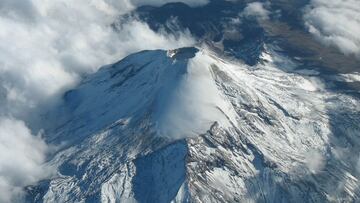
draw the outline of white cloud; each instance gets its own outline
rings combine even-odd
[[[29,130],[22,121],[6,118],[0,118],[0,192],[0,202],[13,202],[20,199],[22,192],[22,187],[23,187],[49,175],[49,170],[46,170],[42,165],[45,160],[45,155],[48,149],[47,145],[43,142],[39,136],[33,136]]]
[[[33,122],[38,112],[34,112],[34,109],[41,108],[43,104],[51,103],[67,89],[76,84],[83,74],[91,73],[97,70],[100,66],[114,62],[131,53],[145,49],[169,49],[192,45],[194,41],[189,32],[185,31],[176,34],[176,36],[163,32],[157,33],[151,30],[147,24],[136,19],[131,20],[123,24],[120,30],[115,31],[111,25],[120,15],[130,11],[137,6],[150,3],[156,6],[173,0],[163,1],[99,0],[57,0],[1,0],[0,5],[0,127],[0,202],[10,201],[10,197],[20,192],[22,187],[39,179],[45,170],[42,166],[47,148],[45,143],[38,137],[32,136],[25,123]],[[192,6],[197,6],[208,1],[194,1],[184,0]]]
[[[352,54],[360,57],[360,2],[357,0],[312,0],[305,12],[304,18],[306,26],[307,26],[310,32],[322,42],[327,45],[335,46],[340,49],[340,51],[347,55]]]
[[[325,166],[325,161],[323,156],[319,151],[313,150],[311,150],[307,152],[305,159],[305,163],[311,173],[315,173],[313,174],[320,172]]]
[[[269,17],[270,12],[266,9],[265,8],[265,4],[260,2],[251,2],[253,3],[248,3],[247,5],[241,14],[242,16],[251,17],[256,17],[257,19],[264,20],[268,19]]]

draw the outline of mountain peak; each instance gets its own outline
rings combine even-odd
[[[175,59],[181,60],[184,59],[189,59],[195,57],[197,52],[200,51],[197,48],[193,47],[184,47],[186,48],[182,48],[171,50],[170,49],[167,53],[170,58]]]
[[[73,122],[68,124],[77,134],[85,119],[92,130],[101,129],[118,120],[131,120],[130,124],[135,125],[147,115],[148,122],[152,125],[156,135],[169,138],[183,138],[205,133],[213,123],[220,119],[227,120],[223,113],[230,109],[230,104],[226,102],[226,98],[218,89],[212,75],[211,64],[215,62],[213,58],[193,47],[188,47],[168,51],[158,50],[141,52],[128,56],[124,60],[103,68],[98,72],[84,80],[80,86],[65,95],[65,104],[63,108],[67,109]],[[60,139],[68,138],[76,139],[80,136],[71,136],[66,132],[67,136],[62,133],[54,135]],[[81,133],[81,136],[86,136],[86,133]],[[88,133],[92,132],[87,128]]]

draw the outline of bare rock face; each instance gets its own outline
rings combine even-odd
[[[181,48],[173,50],[170,50],[167,52],[169,57],[173,59],[175,59],[182,60],[191,58],[195,57],[196,54],[199,50],[197,48],[193,47],[187,47],[185,48]]]
[[[261,63],[251,66],[221,58],[206,49],[186,48],[169,51],[146,51],[131,55],[119,62],[103,68],[87,78],[75,89],[65,94],[63,104],[55,111],[49,113],[48,119],[56,118],[59,124],[48,128],[46,133],[48,142],[61,146],[47,164],[58,169],[58,175],[27,188],[29,202],[239,202],[352,202],[360,198],[358,174],[358,156],[352,156],[360,153],[359,100],[349,95],[325,90],[316,76],[285,71],[283,67],[292,64],[291,60],[273,52],[270,46],[261,54]]]

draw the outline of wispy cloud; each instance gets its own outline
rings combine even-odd
[[[319,152],[315,150],[311,150],[307,152],[305,159],[305,163],[311,173],[317,173],[321,171],[325,166],[325,161],[323,155]]]
[[[360,58],[360,4],[358,0],[312,0],[305,12],[304,19],[309,31],[322,42],[330,46],[335,46],[340,49],[340,51],[347,55],[353,54]]]
[[[261,2],[251,2],[253,3],[248,3],[247,5],[241,14],[242,16],[249,17],[254,17],[261,20],[265,20],[269,18],[270,10],[269,12],[266,8],[266,4]]]

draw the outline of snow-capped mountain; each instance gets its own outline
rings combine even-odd
[[[59,202],[80,203],[117,202],[161,203],[176,202],[271,202],[360,202],[360,0],[90,0],[22,0],[0,0],[0,203],[44,202],[48,203]]]
[[[206,47],[145,51],[133,54],[114,64],[106,66],[86,78],[74,89],[65,94],[63,104],[55,111],[49,113],[45,119],[56,120],[55,125],[46,130],[47,141],[59,147],[47,164],[58,171],[57,175],[27,188],[27,201],[32,202],[320,202],[326,201],[353,202],[360,198],[360,191],[358,178],[360,161],[356,158],[360,151],[360,109],[359,100],[350,94],[326,90],[316,72],[296,69],[297,63],[276,51],[270,46],[264,45],[257,64],[252,67],[243,62],[219,56]]]

